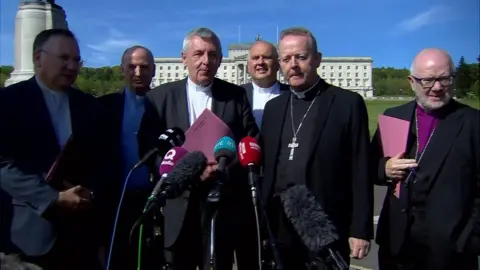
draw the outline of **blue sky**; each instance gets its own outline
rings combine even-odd
[[[462,55],[470,62],[474,62],[480,51],[479,0],[473,0],[401,0],[305,0],[297,3],[281,0],[246,0],[242,2],[230,0],[210,0],[206,1],[138,0],[134,1],[118,0],[56,0],[66,11],[69,28],[75,32],[80,43],[82,57],[86,62],[86,66],[118,65],[121,54],[126,47],[136,44],[144,45],[151,49],[156,57],[179,57],[184,35],[193,28],[203,26],[213,29],[221,38],[225,53],[228,44],[253,41],[259,32],[263,39],[275,42],[277,26],[281,29],[293,26],[303,26],[309,28],[315,35],[324,56],[371,56],[374,60],[374,66],[409,67],[412,59],[419,50],[426,47],[439,47],[445,49],[451,53],[456,63]],[[12,65],[14,52],[13,44],[15,16],[18,5],[17,0],[0,1],[0,65]]]

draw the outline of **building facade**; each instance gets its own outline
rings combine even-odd
[[[317,70],[318,74],[329,83],[349,90],[357,92],[365,98],[373,97],[372,66],[373,61],[371,57],[323,57],[321,65]],[[248,73],[247,68],[247,62],[249,51],[251,44],[233,44],[229,46],[227,57],[224,57],[220,66],[217,72],[216,77],[238,85],[251,82],[251,77]],[[152,82],[152,87],[165,83],[183,79],[187,76],[187,71],[180,58],[155,58],[156,70],[156,74]],[[279,71],[278,76],[279,81],[286,83],[283,74]]]

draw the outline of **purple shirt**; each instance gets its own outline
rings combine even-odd
[[[417,105],[416,108],[417,117],[418,125],[417,135],[418,139],[418,150],[417,148],[418,158],[420,155],[426,146],[430,136],[436,127],[438,123],[438,118],[431,112],[426,112],[424,109]]]

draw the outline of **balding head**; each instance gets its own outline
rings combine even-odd
[[[455,68],[451,57],[446,51],[434,48],[429,48],[423,50],[417,54],[411,66],[409,79],[412,89],[415,93],[418,104],[427,110],[435,110],[440,108],[447,104],[451,99],[453,95],[453,77]]]
[[[126,49],[121,59],[121,71],[124,76],[126,85],[129,89],[133,91],[138,95],[144,95],[150,88],[150,84],[152,79],[155,75],[155,69],[154,58],[152,52],[148,49],[142,46],[137,45]]]
[[[259,40],[254,43],[250,49],[249,53],[248,64],[248,71],[251,76],[254,83],[261,87],[266,88],[271,87],[277,80],[277,73],[279,69],[278,58],[278,54],[277,50],[273,44],[267,41]]]

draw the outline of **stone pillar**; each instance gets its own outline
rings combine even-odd
[[[27,80],[34,75],[33,64],[33,43],[37,34],[46,29],[59,28],[67,29],[68,25],[66,19],[66,14],[62,7],[56,4],[51,0],[20,0],[19,7],[16,15],[15,24],[14,49],[14,70],[10,75],[9,79],[6,80],[5,85],[6,86],[22,81]]]

